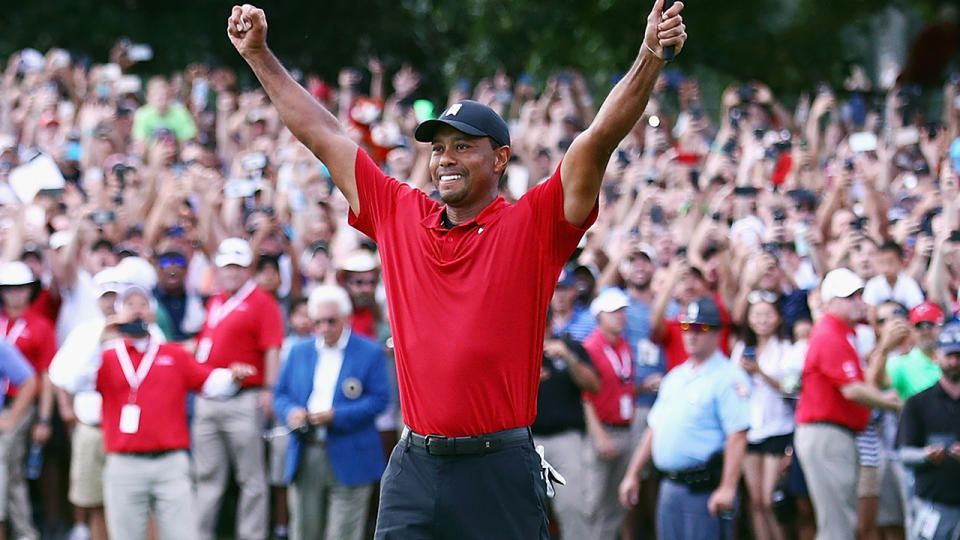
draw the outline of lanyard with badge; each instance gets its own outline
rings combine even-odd
[[[7,327],[10,321],[5,317],[0,317],[0,326],[3,330],[5,339],[10,345],[15,345],[25,329],[27,325],[26,319],[22,318],[16,320],[8,332]]]
[[[136,403],[138,390],[151,368],[160,345],[151,339],[146,352],[135,371],[124,340],[117,340],[113,347],[122,371],[130,388],[128,403],[122,407],[119,424],[120,433],[132,434],[138,431],[140,419],[140,408]]]
[[[206,323],[206,329],[208,334],[214,330],[223,320],[246,300],[256,287],[256,283],[252,281],[248,281],[245,285],[232,296],[224,302],[212,304]],[[198,362],[205,363],[209,357],[213,342],[212,338],[209,334],[198,344],[195,356]]]
[[[604,352],[614,372],[622,383],[624,388],[630,388],[632,392],[626,392],[622,393],[619,399],[619,409],[621,420],[630,420],[633,415],[633,395],[632,391],[633,373],[633,363],[629,353],[625,350],[622,343],[618,350],[614,350],[610,345],[605,343],[604,346]]]

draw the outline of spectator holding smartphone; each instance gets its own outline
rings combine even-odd
[[[788,448],[792,448],[792,436],[794,428],[794,410],[784,397],[791,391],[783,382],[798,377],[803,367],[793,363],[795,356],[789,354],[792,346],[790,342],[780,337],[782,318],[777,295],[770,291],[754,290],[748,296],[749,304],[746,315],[746,327],[741,338],[733,348],[730,361],[740,365],[751,378],[752,383],[750,400],[751,424],[747,434],[748,446],[744,462],[744,476],[749,494],[751,519],[755,536],[759,540],[778,540],[786,538],[773,512],[772,499],[773,490],[781,475]]]

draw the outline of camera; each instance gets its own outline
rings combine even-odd
[[[250,172],[260,171],[267,167],[268,161],[266,155],[258,152],[245,156],[242,160],[241,165],[245,171]]]
[[[737,92],[739,98],[741,102],[747,102],[752,101],[755,95],[755,91],[754,87],[750,84],[744,84],[739,87]]]
[[[777,222],[782,222],[786,220],[786,213],[782,207],[775,207],[772,212],[773,216],[773,220]]]
[[[116,218],[114,210],[99,210],[91,214],[90,219],[94,224],[101,225],[109,224],[114,222]]]

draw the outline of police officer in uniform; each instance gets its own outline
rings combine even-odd
[[[722,322],[718,305],[708,296],[689,303],[681,319],[684,343],[689,359],[666,375],[649,416],[649,428],[634,453],[619,490],[621,503],[629,507],[637,504],[641,471],[651,458],[663,476],[657,510],[657,527],[660,537],[680,540],[730,538],[732,531],[732,514],[737,500],[737,488],[747,443],[746,433],[750,423],[749,408],[749,378],[742,369],[732,364],[719,348]]]

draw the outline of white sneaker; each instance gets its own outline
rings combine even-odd
[[[82,523],[78,523],[73,526],[68,535],[68,540],[91,540],[91,534],[89,529],[87,525]]]

